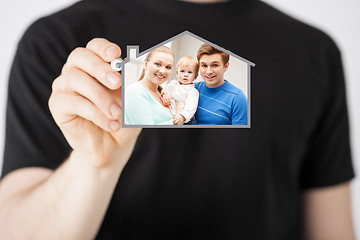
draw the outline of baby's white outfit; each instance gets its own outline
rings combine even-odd
[[[176,105],[175,100],[179,101],[179,107],[184,109],[180,114],[185,117],[184,124],[190,121],[194,115],[197,109],[199,94],[198,90],[195,88],[195,84],[186,84],[181,85],[178,80],[172,80],[168,83],[161,84],[162,88],[162,93],[166,93],[170,94],[171,98],[171,104],[170,108],[173,115],[177,114],[176,113]]]

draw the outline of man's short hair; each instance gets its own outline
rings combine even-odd
[[[200,64],[200,59],[203,55],[207,55],[220,54],[224,65],[225,66],[229,60],[229,54],[226,53],[208,44],[205,43],[201,45],[197,53],[197,59]]]

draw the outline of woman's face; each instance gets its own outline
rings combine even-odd
[[[163,83],[168,79],[171,74],[174,62],[173,56],[171,54],[162,52],[157,52],[153,53],[149,61],[145,60],[145,72],[144,79],[151,81],[154,85],[159,85]]]

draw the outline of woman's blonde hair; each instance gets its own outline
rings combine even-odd
[[[159,52],[166,53],[172,55],[173,58],[175,58],[173,53],[171,49],[165,46],[161,46],[149,52],[145,61],[149,62],[153,54]],[[142,72],[140,76],[138,81],[142,80],[144,78],[145,72],[145,67],[144,69],[143,67]]]

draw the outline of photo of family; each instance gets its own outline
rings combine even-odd
[[[222,48],[191,34],[183,34],[153,48],[139,56],[134,56],[139,47],[128,47],[128,54],[130,58],[123,66],[123,100],[124,104],[123,127],[186,127],[190,128],[197,127],[226,127],[249,128],[250,124],[249,106],[250,88],[250,66],[255,66],[250,62],[241,58]]]

